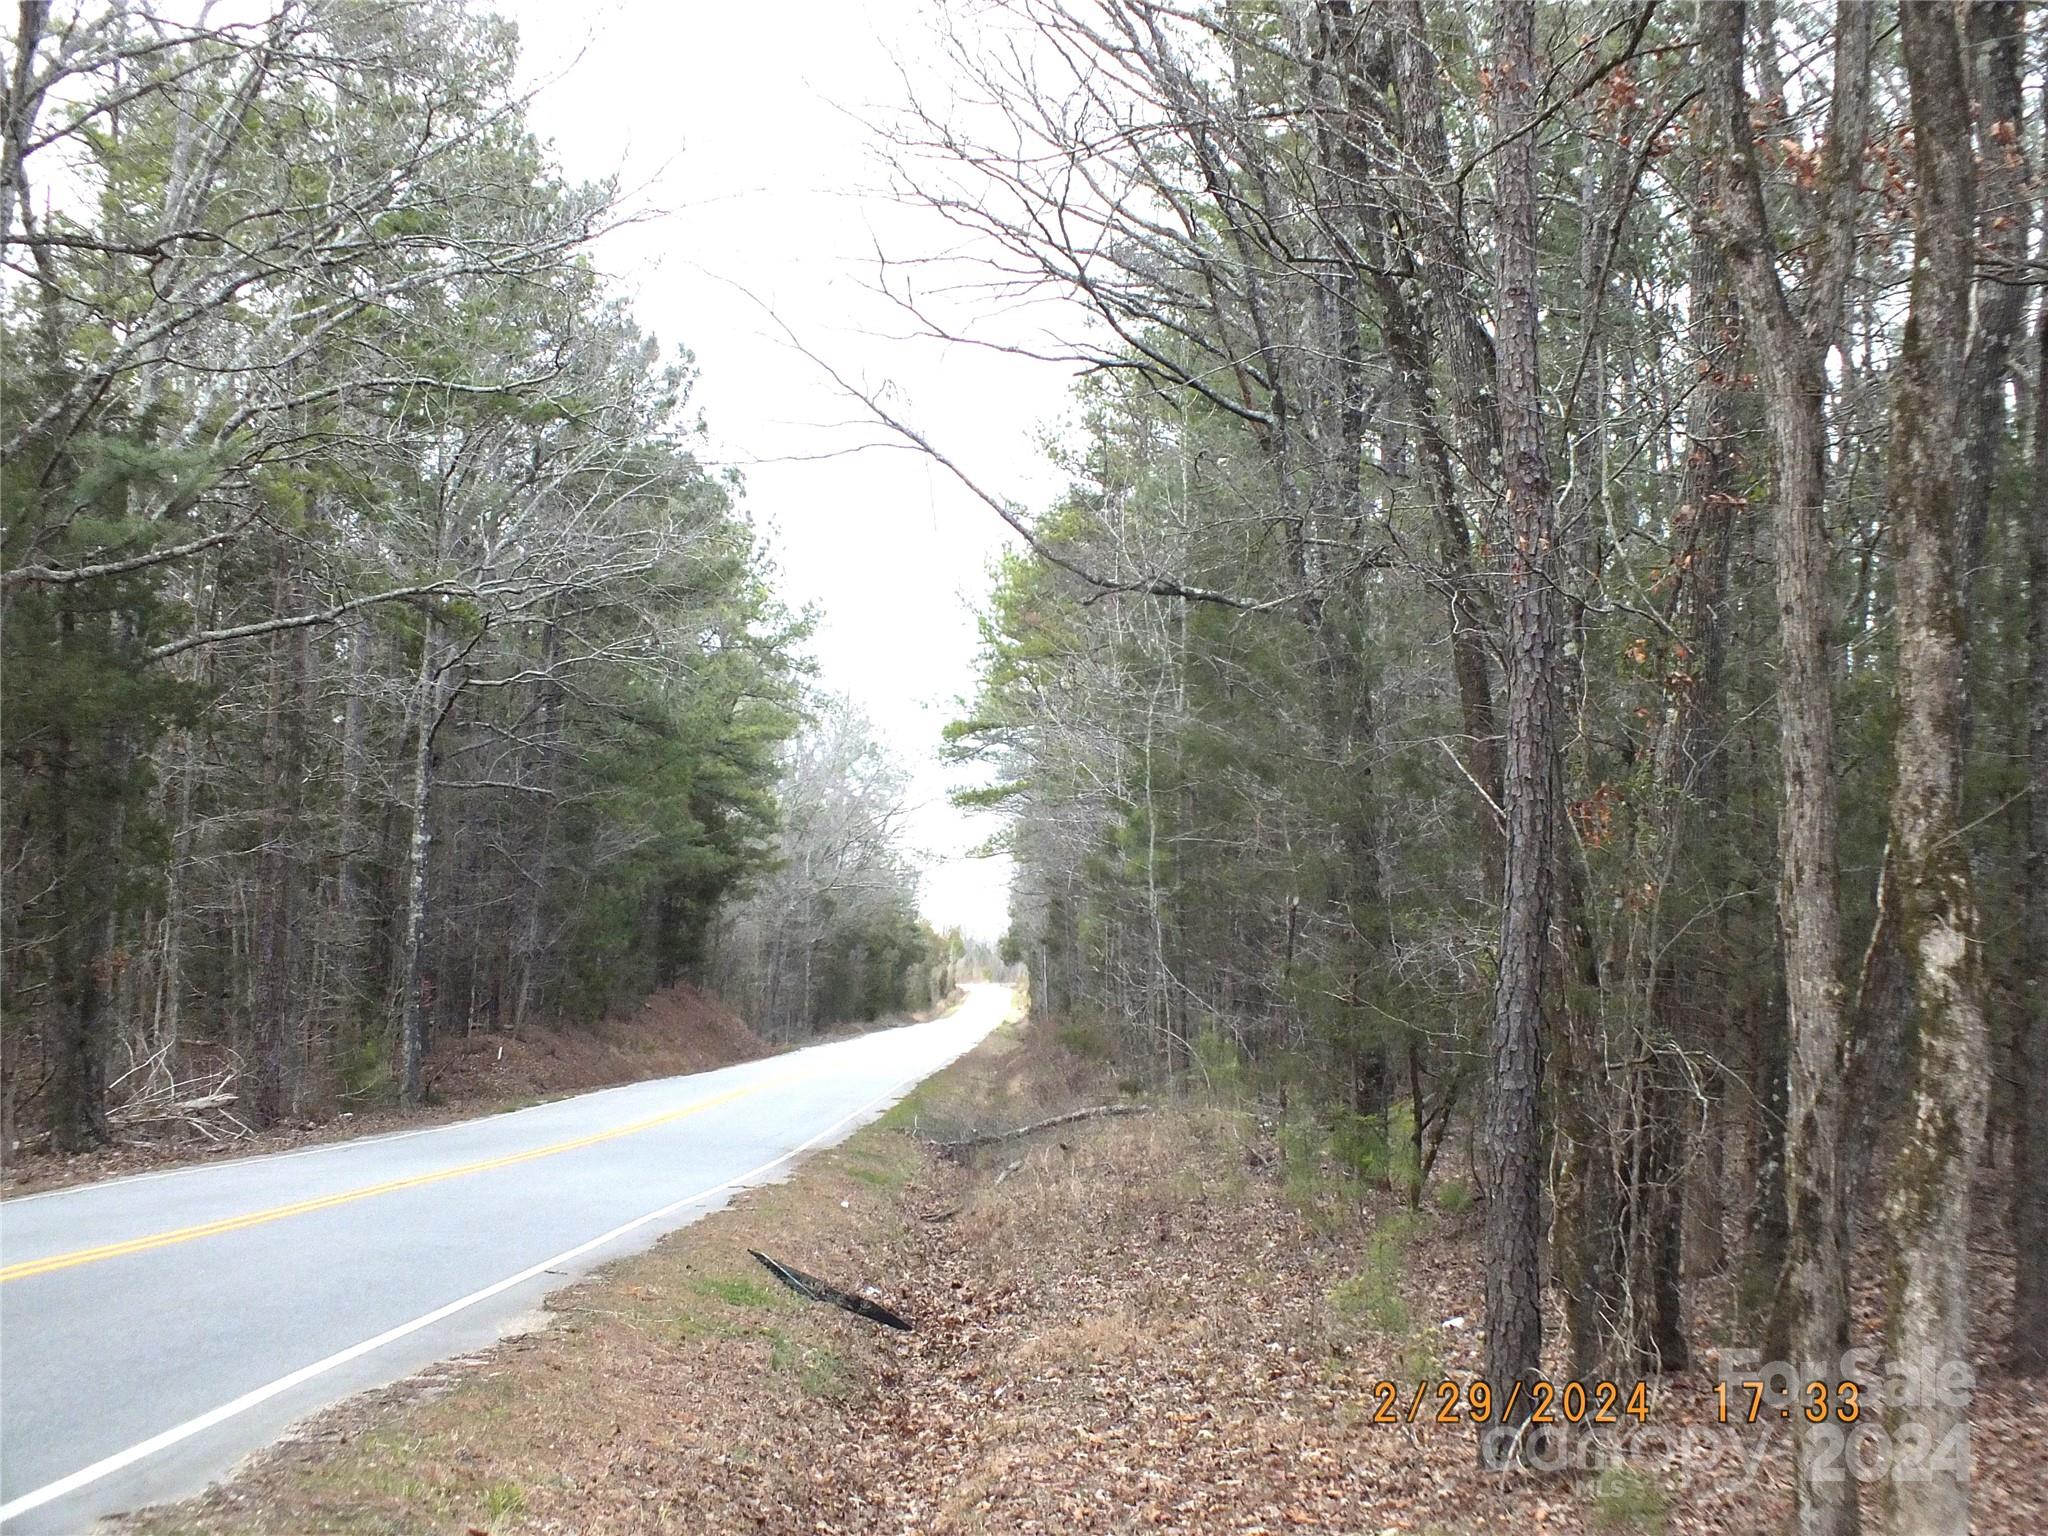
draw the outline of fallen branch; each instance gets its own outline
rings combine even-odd
[[[133,1097],[109,1111],[106,1122],[111,1131],[148,1126],[179,1125],[215,1144],[253,1137],[254,1131],[230,1110],[240,1097],[234,1089],[234,1075],[231,1071],[212,1081],[173,1083]]]
[[[790,1290],[807,1299],[835,1306],[880,1325],[904,1331],[911,1331],[912,1325],[893,1311],[865,1298],[838,1289],[823,1281],[781,1264],[757,1250],[748,1249],[749,1253]]]
[[[929,1144],[942,1156],[955,1159],[963,1152],[985,1146],[998,1144],[1022,1138],[1043,1130],[1094,1118],[1137,1114],[1149,1112],[1151,1105],[1111,1104],[1071,1111],[1007,1131],[977,1135],[950,1141],[929,1140]]]

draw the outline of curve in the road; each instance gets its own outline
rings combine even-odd
[[[771,1178],[807,1151],[831,1142],[977,1043],[1010,1013],[1008,988],[976,987],[954,1014],[695,1076],[631,1085],[447,1126],[133,1177],[0,1203],[0,1342],[0,1520],[9,1536],[79,1531],[101,1515],[195,1492],[310,1411],[489,1343],[574,1276],[716,1208],[733,1190]]]

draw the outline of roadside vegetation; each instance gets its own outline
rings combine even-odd
[[[1471,1437],[1490,1458],[1542,1459],[1544,1389],[1691,1377],[1720,1329],[1824,1391],[1893,1377],[1860,1430],[1788,1412],[1802,1467],[1791,1527],[1806,1536],[1971,1529],[1970,1457],[1994,1453],[1965,1389],[1932,1385],[1970,1362],[2048,1374],[2048,435],[2040,242],[2048,132],[2035,82],[2045,10],[1993,3],[1635,5],[1591,0],[1182,5],[1163,0],[1031,0],[949,19],[941,35],[962,90],[909,103],[883,123],[897,189],[980,235],[949,267],[956,287],[1080,312],[1059,342],[1087,370],[1053,455],[1067,490],[1013,521],[1024,544],[993,573],[979,688],[948,735],[1018,862],[1009,942],[1050,1014],[1104,1033],[1122,1070],[1148,1085],[1208,1076],[1226,1054],[1299,1079],[1276,1126],[1287,1183],[1312,1223],[1335,1224],[1315,1163],[1422,1191],[1454,1173],[1476,1198],[1486,1381],[1506,1417]],[[1973,1240],[2016,1253],[2015,1286],[1963,1259]],[[899,403],[867,397],[879,428],[918,442]],[[1735,1317],[1693,1309],[1698,1285],[1726,1286]],[[1850,1435],[1874,1450],[1862,1476],[1839,1471]],[[1875,1315],[1854,1287],[1875,1273],[1888,1289]]]
[[[1028,353],[1073,365],[1072,409],[1045,444],[1063,489],[1028,509],[928,438],[872,356],[837,367],[784,327],[882,444],[917,451],[1015,536],[989,572],[977,676],[942,744],[1015,871],[1009,927],[993,957],[920,919],[904,775],[855,706],[819,693],[736,479],[701,460],[690,356],[639,328],[594,253],[627,207],[563,174],[524,116],[512,26],[461,1],[278,0],[245,16],[22,0],[0,118],[0,467],[6,742],[0,756],[0,1145],[69,1156],[114,1139],[247,1132],[369,1104],[421,1108],[460,1041],[589,1027],[687,980],[719,989],[775,1045],[945,997],[965,967],[1027,971],[1038,1017],[810,1171],[565,1299],[559,1325],[273,1460],[250,1497],[178,1515],[203,1529],[1122,1528],[1785,1528],[1803,1536],[2039,1530],[2048,1457],[2025,1387],[2048,1372],[2048,14],[2012,0],[989,0],[931,8],[937,89],[915,79],[866,126],[897,228],[944,230],[934,248],[876,251],[897,337],[983,347],[982,316],[1045,317]],[[1728,1473],[1640,1447],[1563,1471],[1545,1394],[1614,1392],[1712,1462],[1732,1444],[1709,1415],[1768,1362],[1786,1386]],[[736,1234],[900,1299],[926,1326],[898,1341],[790,1304],[737,1257]],[[1434,1382],[1489,1403],[1442,1433],[1386,1409]]]
[[[544,1329],[323,1415],[209,1497],[133,1520],[137,1536],[283,1536],[287,1533],[806,1532],[1180,1531],[1185,1532],[1687,1532],[1767,1530],[1789,1505],[1787,1437],[1715,1424],[1710,1371],[1656,1381],[1638,1454],[1579,1471],[1510,1477],[1477,1469],[1465,1426],[1379,1421],[1378,1383],[1468,1379],[1479,1363],[1480,1276],[1466,1169],[1437,1175],[1412,1205],[1399,1179],[1349,1158],[1343,1134],[1283,1120],[1280,1082],[1252,1071],[1237,1088],[1134,1100],[1103,1061],[1074,1051],[1055,1024],[1012,1025],[841,1146],[807,1161],[792,1175],[555,1297]],[[2048,1412],[2008,1378],[1978,1397],[1987,1440],[1979,1465],[1979,1531],[2025,1531],[2041,1512],[2036,1470],[2048,1451]],[[747,1256],[750,1247],[874,1297],[914,1321],[901,1335],[793,1296]],[[1143,1113],[1083,1120],[947,1158],[933,1147],[1104,1104],[1143,1105]],[[1728,1311],[1726,1287],[1699,1285],[1691,1300],[1718,1339]],[[1988,1282],[2011,1263],[1986,1244],[1974,1258]]]
[[[632,1081],[705,1071],[762,1055],[774,1049],[718,999],[681,982],[648,997],[633,1011],[561,1028],[535,1023],[519,1033],[479,1032],[442,1041],[430,1059],[425,1104],[409,1111],[375,1099],[347,1100],[329,1116],[312,1115],[253,1131],[219,1113],[192,1112],[176,1127],[157,1127],[151,1135],[127,1129],[104,1146],[72,1155],[18,1154],[0,1167],[0,1193],[9,1196],[216,1158],[238,1157],[523,1108],[546,1100]]]

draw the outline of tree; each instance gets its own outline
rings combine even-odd
[[[1499,220],[1495,350],[1509,573],[1505,639],[1507,683],[1506,744],[1501,794],[1506,831],[1498,967],[1489,1051],[1486,1121],[1486,1340],[1483,1374],[1503,1409],[1498,1425],[1520,1437],[1528,1422],[1541,1365],[1541,1139],[1539,1109],[1543,1073],[1545,997],[1556,851],[1556,519],[1545,449],[1538,380],[1535,6],[1532,0],[1503,0],[1496,17],[1495,132],[1501,146],[1495,193]]]
[[[28,813],[8,824],[0,932],[8,978],[1,1059],[9,1136],[40,1126],[66,1151],[204,1096],[254,1125],[365,1097],[426,1098],[438,1036],[605,1011],[676,980],[694,965],[724,894],[768,856],[775,748],[794,725],[796,625],[774,603],[733,481],[714,478],[693,455],[688,357],[665,359],[589,264],[589,244],[619,216],[615,188],[567,183],[525,128],[511,27],[456,3],[390,7],[292,0],[253,18],[189,20],[141,4],[23,8],[5,70],[5,366],[37,387],[8,392],[4,413],[5,802]]]
[[[1884,1486],[1887,1521],[1894,1533],[1957,1531],[1970,1526],[1968,1412],[1953,1392],[1928,1389],[1969,1347],[1967,1258],[1971,1179],[1980,1154],[1988,1093],[1988,1042],[1973,877],[1960,833],[1965,630],[1957,586],[1957,486],[1968,451],[1965,402],[1952,383],[1965,372],[1970,344],[1976,173],[1962,52],[1953,13],[1909,4],[1901,10],[1901,42],[1910,93],[1916,179],[1913,270],[1905,328],[1891,386],[1890,519],[1896,550],[1898,741],[1879,923],[1896,931],[1910,974],[1913,1059],[1909,1125],[1891,1168],[1885,1221],[1892,1254],[1886,1340],[1892,1364],[1920,1385],[1886,1403],[1886,1428],[1903,1445],[1916,1427],[1938,1451],[1923,1468],[1896,1457]]]
[[[1825,525],[1825,357],[1841,322],[1842,292],[1855,249],[1857,180],[1869,109],[1871,13],[1859,0],[1845,0],[1838,13],[1832,98],[1814,234],[1818,251],[1796,310],[1780,275],[1759,172],[1746,82],[1745,8],[1740,2],[1703,8],[1714,78],[1709,92],[1726,187],[1717,206],[1745,323],[1764,375],[1765,413],[1771,434],[1779,616],[1779,730],[1783,770],[1780,901],[1788,991],[1790,1055],[1786,1159],[1791,1244],[1782,1272],[1794,1370],[1810,1379],[1834,1379],[1849,1344],[1840,1163],[1845,998],[1840,978],[1835,733],[1828,650],[1828,587]],[[1856,1529],[1855,1486],[1834,1467],[1829,1425],[1796,1424],[1799,1526],[1814,1536]]]
[[[2048,1313],[2048,1193],[2048,1065],[2048,984],[2036,967],[2025,989],[2020,1030],[2019,1132],[2016,1149],[2012,1223],[2017,1263],[2011,1354],[2016,1369],[2031,1375],[2048,1374],[2048,1332],[2032,1322]],[[2030,599],[2025,729],[2028,801],[2023,898],[2027,951],[2038,955],[2048,940],[2048,391],[2036,390],[2029,536],[2027,542]],[[2037,323],[2040,377],[2048,377],[2048,303],[2043,303]]]
[[[949,947],[916,914],[916,870],[905,842],[906,780],[867,718],[847,699],[829,696],[814,700],[806,729],[792,741],[780,767],[780,825],[773,863],[721,917],[713,975],[721,991],[773,1038],[789,1038],[839,1023],[872,1021],[890,1013],[928,1007],[948,992]]]

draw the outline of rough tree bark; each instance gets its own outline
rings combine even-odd
[[[1499,960],[1490,1044],[1491,1070],[1486,1118],[1485,1339],[1483,1374],[1503,1408],[1499,1428],[1519,1434],[1526,1425],[1541,1364],[1541,1156],[1539,1112],[1545,1040],[1543,1014],[1555,856],[1556,723],[1555,510],[1542,436],[1537,361],[1537,184],[1533,125],[1536,109],[1534,0],[1505,0],[1499,5],[1494,119],[1498,143],[1498,396],[1509,552],[1507,745],[1503,789],[1506,835]]]
[[[1367,250],[1380,256],[1367,266],[1382,306],[1383,338],[1419,436],[1419,459],[1435,512],[1445,592],[1450,611],[1452,668],[1468,738],[1469,771],[1490,803],[1477,807],[1482,852],[1489,869],[1500,865],[1502,832],[1496,812],[1502,774],[1501,747],[1486,640],[1499,628],[1495,598],[1476,568],[1468,513],[1453,470],[1453,434],[1462,448],[1467,482],[1483,504],[1482,526],[1490,526],[1498,469],[1499,426],[1495,403],[1493,346],[1469,292],[1463,232],[1445,201],[1453,180],[1439,82],[1441,65],[1427,35],[1427,19],[1419,0],[1405,0],[1386,8],[1395,102],[1392,119],[1404,158],[1418,169],[1410,216],[1425,228],[1423,266],[1415,271],[1413,255],[1368,226]],[[1438,331],[1451,389],[1452,426],[1447,430],[1437,407],[1432,339]],[[1438,325],[1426,325],[1423,308],[1435,309]],[[1408,297],[1419,276],[1423,296],[1416,302]]]
[[[258,1129],[273,1124],[293,1110],[302,1087],[294,1078],[289,1019],[297,1007],[292,981],[295,822],[304,771],[305,648],[303,634],[280,632],[269,638],[269,682],[263,745],[261,835],[253,942],[257,964],[250,981],[245,1103]],[[272,601],[275,612],[291,612],[293,578],[286,549],[281,543],[273,556]]]
[[[562,687],[555,673],[562,659],[559,627],[550,622],[543,632],[541,662],[546,675],[539,686],[534,732],[523,770],[523,779],[539,797],[539,824],[523,906],[510,1032],[520,1035],[531,1019],[541,987],[541,968],[548,958],[545,937],[547,875],[555,822],[554,786],[561,734]]]
[[[1478,265],[1471,252],[1465,221],[1451,200],[1463,196],[1450,148],[1442,97],[1442,66],[1428,39],[1428,16],[1423,0],[1401,0],[1388,7],[1394,72],[1406,148],[1421,175],[1418,202],[1428,198],[1435,205],[1420,212],[1422,272],[1428,301],[1438,320],[1460,450],[1470,482],[1488,492],[1498,490],[1503,473],[1495,346],[1481,318],[1474,288]]]
[[[2017,1262],[2013,1328],[2007,1357],[2014,1370],[2029,1375],[2048,1375],[2048,978],[2038,960],[2048,953],[2048,386],[2048,294],[2040,305],[2038,342],[2041,385],[2036,388],[2029,540],[2029,607],[2026,742],[2029,805],[2025,859],[2024,953],[2035,957],[2026,986],[2019,1050],[2018,1131],[2014,1176],[2012,1226]]]
[[[1998,446],[2006,424],[2003,395],[2013,350],[2023,326],[2026,288],[2012,278],[2025,263],[2031,224],[2022,94],[2023,6],[2018,0],[1971,0],[1965,24],[1974,66],[1969,82],[1975,113],[1976,161],[1980,192],[1974,215],[1982,247],[1991,263],[2008,270],[1983,272],[1975,280],[1975,299],[1963,378],[1965,403],[1959,423],[1956,584],[1965,618],[1970,617],[1975,571],[1983,556]],[[1965,706],[1964,741],[1967,750],[1971,717]]]
[[[1900,7],[1900,39],[1909,85],[1916,176],[1913,263],[1908,312],[1891,391],[1890,524],[1895,551],[1898,729],[1887,866],[1880,896],[1898,935],[1911,983],[1912,1070],[1909,1121],[1892,1163],[1885,1212],[1890,1249],[1887,1344],[1891,1370],[1927,1390],[1888,1393],[1885,1418],[1892,1445],[1905,1448],[1916,1431],[1934,1454],[1890,1457],[1882,1497],[1893,1536],[1959,1532],[1969,1529],[1968,1396],[1935,1387],[1968,1352],[1970,1182],[1982,1141],[1988,1092],[1988,1049],[1974,887],[1959,824],[1964,627],[1956,580],[1958,450],[1963,431],[1960,391],[1971,325],[1975,183],[1969,103],[1955,13],[1945,6],[1906,4]]]

